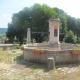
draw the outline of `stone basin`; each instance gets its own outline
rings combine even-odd
[[[60,46],[58,47],[50,47],[46,45],[48,44],[36,44],[38,45],[33,44],[32,45],[28,45],[24,47],[24,52],[23,57],[24,55],[24,60],[30,61],[33,62],[43,63],[47,63],[47,59],[50,57],[54,58],[54,59],[57,65],[58,64],[71,63],[80,62],[80,55],[76,55],[71,53],[71,52],[75,46],[75,44],[60,44]],[[44,54],[35,54],[34,55],[33,50],[35,50],[35,48],[38,48],[38,50],[44,50]]]
[[[13,44],[0,44],[0,47],[7,46],[13,46]]]
[[[0,44],[0,47],[4,48],[2,49],[4,50],[8,50],[10,46],[11,47],[15,45],[11,44]]]

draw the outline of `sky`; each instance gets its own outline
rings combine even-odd
[[[29,7],[33,5],[35,4],[33,3],[38,3],[42,5],[42,4],[46,4],[51,7],[55,7],[59,8],[63,10],[69,15],[76,18],[80,18],[80,0],[0,0],[0,28],[8,28],[8,23],[12,22],[11,21],[11,18],[14,13],[18,13],[20,11],[25,7]]]

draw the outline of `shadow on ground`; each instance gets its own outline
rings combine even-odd
[[[51,70],[48,70],[47,65],[47,64],[36,63],[32,62],[24,61],[23,57],[23,53],[22,55],[18,56],[13,60],[16,61],[16,64],[11,66],[11,68],[13,68],[23,70],[27,68],[33,69],[34,70],[39,69],[43,69],[44,72],[49,72]],[[69,68],[76,67],[80,66],[80,63],[75,63],[77,64],[70,64],[60,65],[56,65],[56,70],[57,68],[68,67]]]

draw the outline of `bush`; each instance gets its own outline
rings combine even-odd
[[[80,43],[80,38],[79,36],[77,43]]]
[[[21,46],[18,45],[14,46],[14,49],[20,49],[20,47]]]
[[[63,41],[69,43],[76,43],[76,37],[72,31],[70,30],[64,38]]]

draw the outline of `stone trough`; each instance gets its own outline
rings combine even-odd
[[[79,54],[75,55],[77,54],[72,54],[72,51],[75,46],[74,44],[60,44],[60,47],[58,48],[48,47],[48,44],[36,43],[38,44],[34,44],[30,45],[24,47],[24,55],[23,53],[24,57],[24,60],[35,62],[43,63],[47,63],[47,59],[51,57],[54,58],[56,64],[72,63],[79,62],[80,62],[80,55]],[[44,50],[44,54],[34,54],[34,52],[32,52],[36,49],[34,48],[38,48],[38,50]]]
[[[5,50],[9,50],[11,46],[12,47],[15,45],[11,44],[0,44],[0,47],[2,47],[4,51]]]

